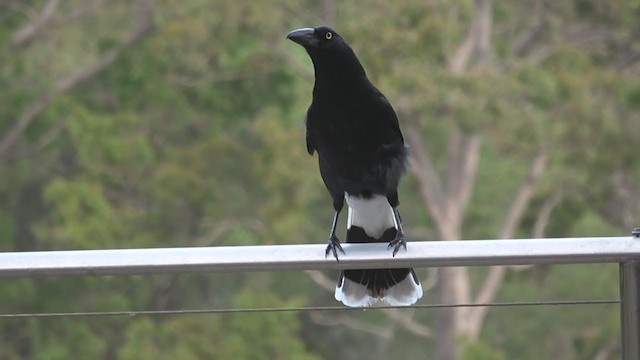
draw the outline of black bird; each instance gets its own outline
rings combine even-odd
[[[328,27],[296,29],[288,34],[287,38],[303,46],[313,62],[315,71],[315,82],[312,102],[308,110],[306,120],[306,143],[309,154],[318,153],[320,173],[327,189],[331,195],[335,211],[325,256],[331,253],[338,261],[338,251],[344,253],[336,234],[336,227],[345,198],[349,207],[347,231],[347,242],[353,243],[372,242],[389,242],[388,249],[393,248],[393,257],[406,244],[398,208],[399,202],[397,188],[401,177],[406,169],[408,154],[395,112],[386,98],[368,79],[364,69],[352,49],[340,35]],[[420,283],[412,268],[398,269],[367,269],[342,271],[334,297],[348,306],[370,306],[379,298],[392,305],[411,305],[424,295]]]

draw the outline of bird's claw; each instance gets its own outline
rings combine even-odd
[[[325,257],[326,259],[331,252],[337,261],[339,262],[338,253],[339,250],[344,256],[345,253],[342,247],[341,247],[339,239],[335,236],[333,236],[329,238],[327,247],[325,251]]]
[[[404,248],[406,252],[407,249],[406,242],[404,235],[405,234],[399,233],[398,233],[395,238],[391,241],[390,242],[387,248],[388,249],[394,248],[392,255],[394,257],[400,249],[400,248]]]

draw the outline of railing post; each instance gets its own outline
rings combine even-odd
[[[622,360],[636,360],[640,359],[640,260],[630,260],[620,264],[620,282],[621,318]],[[635,228],[632,235],[640,241],[640,228]]]

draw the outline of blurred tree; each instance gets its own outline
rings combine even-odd
[[[0,3],[0,164],[0,241],[2,251],[319,242],[330,218],[330,202],[317,173],[316,159],[305,154],[303,120],[313,80],[312,67],[304,51],[284,41],[284,34],[297,27],[331,23],[350,41],[372,78],[394,103],[413,156],[410,174],[403,182],[400,196],[409,237],[430,240],[626,234],[640,214],[639,163],[633,146],[640,132],[638,4],[632,1],[599,2],[587,0],[496,2],[490,0],[377,2],[291,1],[244,3],[235,1],[97,0],[8,0]],[[601,312],[583,307],[548,313],[543,309],[458,308],[431,313],[405,310],[299,316],[278,314],[129,319],[113,318],[53,321],[31,319],[0,322],[0,358],[299,358],[387,359],[393,357],[451,359],[608,359],[616,356],[617,310],[612,306]],[[14,312],[331,305],[334,280],[317,271],[303,274],[247,274],[85,278],[81,279],[2,280],[1,311]],[[614,297],[615,267],[496,267],[488,269],[430,269],[424,273],[425,301],[452,303]]]

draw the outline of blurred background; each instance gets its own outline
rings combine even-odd
[[[317,171],[317,158],[306,154],[303,121],[313,85],[313,67],[304,49],[284,39],[289,30],[326,24],[334,27],[352,45],[371,79],[393,103],[412,154],[412,165],[400,188],[401,208],[409,240],[434,240],[627,235],[640,221],[640,164],[637,147],[640,136],[640,1],[534,0],[279,1],[195,0],[1,0],[0,5],[0,251],[13,251],[315,243],[325,243],[332,215],[331,202]],[[0,319],[0,359],[418,359],[456,360],[541,359],[619,359],[619,316],[617,304],[588,306],[385,310],[360,312],[320,312],[37,319]],[[319,306],[336,306],[332,291],[338,272],[301,272],[201,274],[0,280],[1,313]],[[426,292],[420,304],[618,298],[617,265],[564,266],[418,269]]]

